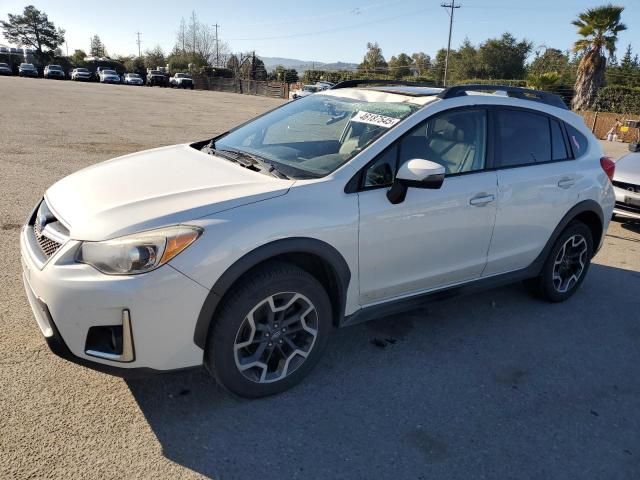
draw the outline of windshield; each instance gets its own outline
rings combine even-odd
[[[104,75],[105,74],[116,75],[116,72],[112,70],[103,70]]]
[[[134,73],[132,75],[131,73],[127,75],[129,76],[127,77],[134,78],[139,78],[139,75]]]
[[[312,92],[317,92],[319,89],[319,87],[313,86],[303,86],[303,91]]]
[[[49,68],[49,70],[62,70],[61,66],[57,65],[50,65]]]
[[[76,71],[78,71],[76,72],[85,73],[89,71],[85,68],[77,68]]]
[[[153,75],[159,75],[163,74],[161,72],[156,70],[152,70],[150,73]]]
[[[4,63],[0,63],[0,67],[3,67],[8,68],[8,64]]]
[[[393,126],[420,108],[420,105],[396,102],[371,102],[320,94],[307,97],[287,104],[217,139],[212,147],[218,150],[229,150],[243,152],[258,156],[272,163],[286,175],[295,178],[308,178],[324,176],[336,169],[358,153]]]

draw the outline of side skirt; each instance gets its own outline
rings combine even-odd
[[[467,283],[424,293],[363,308],[344,318],[339,327],[346,327],[389,315],[401,313],[422,307],[433,302],[487,290],[535,277],[539,274],[540,269],[530,267],[514,272],[510,272],[472,281]]]

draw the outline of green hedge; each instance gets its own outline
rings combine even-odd
[[[612,112],[624,114],[640,114],[640,88],[634,88],[619,86],[609,86],[599,89],[594,105],[594,110],[604,112]]]

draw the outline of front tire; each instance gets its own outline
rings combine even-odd
[[[276,394],[292,387],[304,378],[318,362],[327,343],[332,327],[332,312],[330,300],[325,290],[318,280],[302,269],[292,264],[281,262],[270,262],[245,276],[234,286],[231,295],[224,299],[210,330],[205,351],[205,365],[217,382],[231,392],[242,397],[255,398]]]
[[[530,289],[538,296],[550,302],[561,302],[566,300],[574,294],[583,282],[587,274],[593,254],[593,239],[591,231],[585,224],[579,221],[572,221],[558,238],[554,244],[539,276],[526,282]]]

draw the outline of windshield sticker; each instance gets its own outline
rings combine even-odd
[[[400,122],[400,119],[377,114],[364,111],[358,111],[351,119],[352,122],[356,122],[369,124],[374,125],[385,128],[390,128],[399,122]]]

